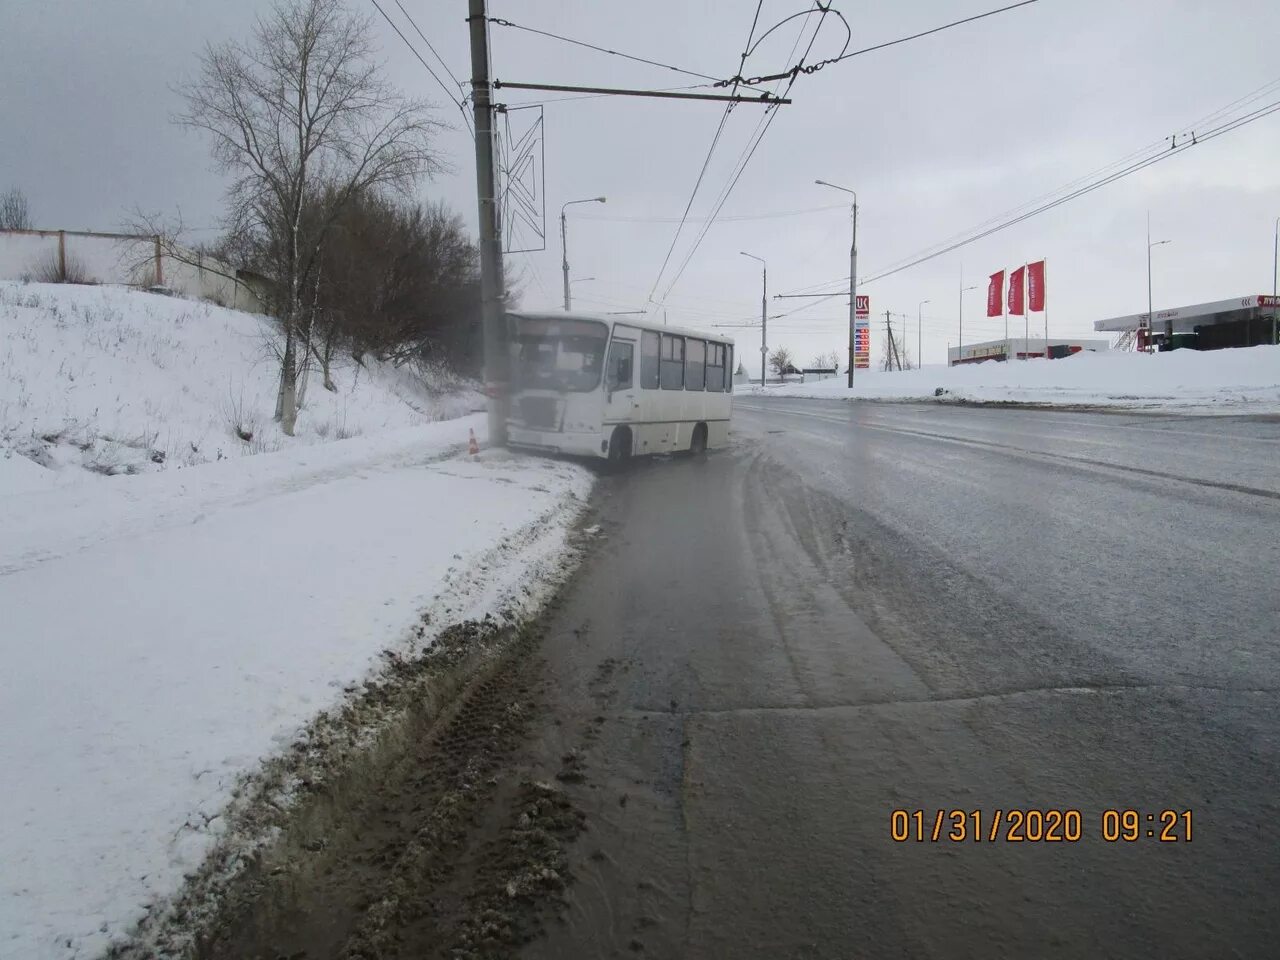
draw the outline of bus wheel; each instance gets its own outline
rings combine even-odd
[[[609,441],[608,456],[608,463],[611,469],[620,469],[631,456],[632,448],[632,435],[630,429],[626,427],[617,427],[613,432]]]
[[[705,454],[707,449],[707,425],[700,423],[695,426],[692,436],[690,447],[690,453],[696,456]]]

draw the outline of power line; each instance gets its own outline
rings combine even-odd
[[[538,29],[521,25],[505,19],[490,17],[488,22],[498,25],[520,30],[629,60],[663,68],[679,73],[711,81],[716,81],[720,78],[654,60],[624,53],[584,41],[578,40]]]
[[[459,108],[469,131],[474,139],[475,134],[464,103],[459,97],[455,96],[449,88],[421,55],[417,49],[399,28],[391,19],[377,0],[370,0],[375,7],[413,54],[455,105]]]
[[[1190,139],[1180,145],[1165,147],[1162,139],[1150,145],[1042,196],[1047,202],[1031,201],[1009,211],[1004,220],[993,218],[953,237],[957,242],[944,241],[896,263],[888,269],[861,281],[867,284],[948,253],[1054,208],[1187,150],[1280,110],[1280,101],[1275,101],[1214,127],[1202,134],[1194,134],[1190,125],[1173,136],[1182,136]],[[1279,78],[1206,116],[1210,118],[1218,117],[1234,107],[1255,101],[1280,83]],[[823,286],[848,281],[844,278],[835,278],[791,291],[796,293],[807,292]],[[788,313],[809,309],[834,297],[844,295],[844,291],[835,291],[828,297],[819,298]],[[1107,174],[1100,179],[1090,179],[1101,173]],[[1192,126],[1198,126],[1205,121],[1203,117]],[[1140,160],[1126,162],[1145,154]]]
[[[462,92],[463,84],[452,72],[445,61],[434,47],[413,18],[404,7],[400,0],[395,0],[397,6],[418,35],[423,41],[445,71]]]
[[[646,298],[646,302],[652,302],[653,295],[661,281],[682,232],[690,210],[695,200],[715,150],[719,142],[734,104],[730,103],[725,107],[678,225],[658,273]],[[749,48],[754,35],[764,0],[758,0],[747,42]],[[747,55],[745,51],[740,57],[739,74],[745,62]],[[736,82],[732,87],[731,93],[736,93],[737,87]],[[770,111],[767,107],[766,114]]]
[[[948,237],[935,246],[940,246],[1020,213],[1088,181],[1122,167],[1136,158],[1155,151],[1168,149],[1165,145],[1172,138],[1167,137],[1157,140],[1116,160],[1017,206],[1000,213],[966,230]],[[1280,84],[1280,77],[1217,110],[1185,126],[1173,135],[1173,140],[1192,135],[1195,129],[1239,106],[1259,99]]]
[[[869,283],[902,271],[984,238],[1077,198],[1183,152],[1192,147],[1216,138],[1280,110],[1280,101],[1275,101],[1240,118],[1227,122],[1186,144],[1174,147],[1156,155],[1133,164],[1119,171],[1076,190],[1063,197],[1037,207],[1032,210],[944,248],[868,278],[862,283]]]
[[[843,15],[839,11],[834,9],[831,3],[824,9],[819,1],[816,6],[784,18],[755,40],[754,44],[750,44],[745,56],[749,57],[767,37],[786,23],[793,19],[810,16],[815,13],[820,13],[824,16],[829,12],[834,12],[846,29],[846,40],[841,52],[841,56],[845,53],[852,38],[852,31]],[[787,74],[780,74],[769,79],[783,79]],[[788,62],[794,55],[795,45],[788,57]]]
[[[770,127],[776,115],[777,105],[768,107],[757,126],[758,134],[738,163],[736,171],[718,198],[699,235],[663,295],[664,301],[681,277],[715,221]],[[831,3],[824,7],[819,3],[822,13],[799,63],[802,64],[811,51],[824,22],[826,15],[831,9]],[[781,98],[786,98],[799,73],[791,75]]]
[[[740,75],[725,81],[720,81],[721,85],[741,83],[748,86],[795,76],[801,73],[812,74],[830,65],[855,57],[918,39],[956,27],[990,17],[1038,2],[1038,0],[1022,0],[1016,3],[941,25],[915,34],[850,52],[843,52],[836,57],[821,61],[806,67],[801,63],[781,73],[750,78],[745,78]]]
[[[848,210],[847,203],[823,206],[755,214],[726,216],[717,218],[721,222],[751,221],[784,218],[834,210]],[[656,217],[589,215],[579,214],[577,219],[611,222],[662,223],[677,223],[681,218],[675,217]],[[707,218],[686,218],[690,222],[701,222]]]

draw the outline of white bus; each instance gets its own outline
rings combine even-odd
[[[513,312],[506,315],[512,352],[512,393],[508,427],[510,445],[608,459],[616,463],[634,456],[687,450],[697,453],[727,444],[731,408],[734,361],[733,340],[699,331],[582,314]]]

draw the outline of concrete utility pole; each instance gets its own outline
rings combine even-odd
[[[489,442],[496,446],[505,446],[507,439],[506,424],[509,406],[509,360],[505,327],[505,287],[496,178],[486,0],[468,0],[472,77],[472,96],[474,111],[481,284],[485,391],[488,398],[488,420]]]
[[[966,287],[963,284],[963,268],[961,268],[961,281],[959,297],[959,315],[957,364],[963,360],[963,293],[977,289],[977,285]]]
[[[918,306],[918,344],[917,369],[922,368],[923,364],[922,355],[922,306],[931,302],[930,298],[920,302]]]
[[[850,253],[849,319],[848,342],[848,359],[847,386],[851,389],[853,385],[855,362],[855,351],[857,264],[857,195],[855,191],[818,179],[815,183],[833,188],[852,195],[851,218],[852,232]]]
[[[891,316],[890,311],[886,310],[885,315],[888,357],[886,357],[886,369],[893,369],[895,365],[898,371],[902,371],[902,366],[895,339],[891,323]]]
[[[1280,296],[1280,217],[1276,217],[1275,226],[1275,238],[1273,254],[1273,298]],[[1280,339],[1277,339],[1277,313],[1280,313],[1280,305],[1273,305],[1272,320],[1272,344],[1280,343]]]
[[[765,386],[766,376],[767,348],[767,264],[765,260],[752,254],[740,251],[742,255],[758,261],[762,264],[762,303],[761,326],[762,331],[761,338],[761,387]]]
[[[1154,316],[1153,309],[1152,280],[1152,263],[1151,250],[1156,246],[1167,244],[1171,242],[1170,240],[1151,242],[1150,237],[1150,218],[1148,212],[1147,239],[1147,263],[1148,285],[1148,329],[1147,352],[1153,353]],[[1170,320],[1168,334],[1170,342],[1169,346],[1172,347],[1172,320]]]
[[[567,232],[566,209],[568,205],[593,202],[606,203],[606,196],[569,201],[562,205],[560,220],[562,240],[563,303],[565,312],[571,311],[571,298],[569,272],[569,264],[567,258]]]

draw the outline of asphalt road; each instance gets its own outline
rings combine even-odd
[[[584,778],[565,787],[588,818],[570,858],[575,877],[564,922],[524,949],[525,957],[851,958],[872,957],[1272,957],[1280,955],[1280,606],[1280,419],[1204,419],[920,405],[873,405],[745,398],[735,403],[733,448],[706,457],[647,463],[601,483],[598,509],[603,541],[568,592],[541,645],[552,698],[525,762],[532,772],[553,770],[572,752]],[[1136,840],[1107,842],[1104,831],[1130,826],[1106,810],[1137,810]],[[1032,816],[1010,836],[1011,811],[1079,811],[1079,840],[1072,814]],[[964,810],[967,840],[951,841],[954,809]],[[1158,841],[1164,810],[1175,811],[1171,842]],[[1013,840],[1047,831],[1063,841]]]

